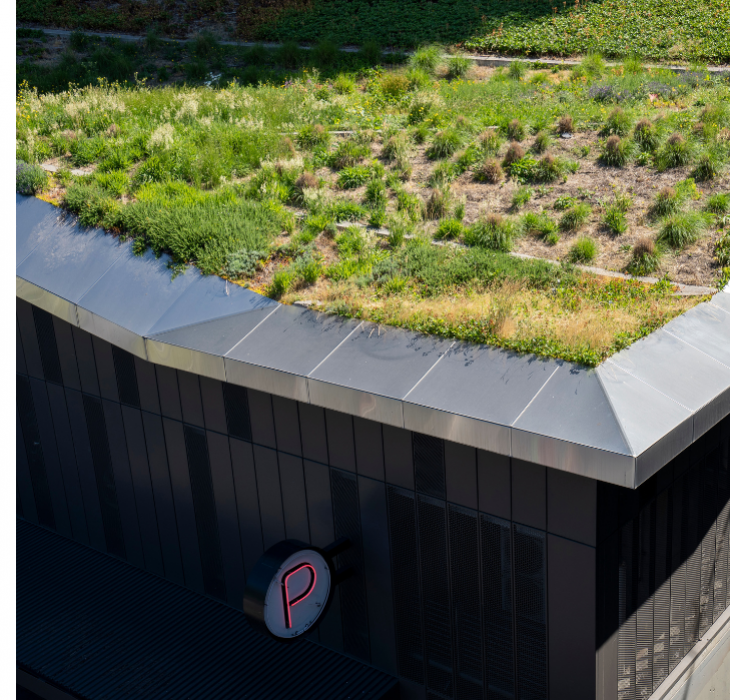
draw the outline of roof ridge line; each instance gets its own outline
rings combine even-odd
[[[709,359],[713,360],[723,367],[730,370],[730,366],[721,361],[705,352],[696,346],[684,339],[678,336],[665,328],[661,328],[660,330],[664,332],[679,341],[690,347]]]
[[[638,457],[638,453],[629,438],[620,419],[612,400],[600,373],[597,367],[596,374],[597,378],[603,392],[604,396],[608,403],[615,420],[619,427],[622,436],[631,454],[634,458]]]

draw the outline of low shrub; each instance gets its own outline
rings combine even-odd
[[[652,122],[647,119],[642,119],[635,125],[633,135],[634,141],[638,146],[642,152],[654,152],[659,145],[659,139],[656,128]]]
[[[356,89],[357,85],[355,81],[351,76],[344,74],[339,74],[333,82],[333,88],[336,94],[343,95],[352,94]]]
[[[360,221],[368,216],[368,210],[356,202],[348,199],[337,199],[330,204],[326,210],[326,214],[331,217],[335,222],[352,221]]]
[[[372,179],[367,184],[364,199],[369,206],[373,208],[385,208],[388,200],[387,196],[385,183],[379,179]]]
[[[445,158],[455,153],[461,145],[461,137],[458,132],[452,129],[448,129],[438,132],[434,135],[433,140],[426,152],[428,159],[438,159]]]
[[[456,79],[465,78],[471,70],[472,62],[468,57],[461,55],[452,55],[446,60],[447,77],[451,79]]]
[[[130,186],[130,179],[126,172],[122,171],[111,171],[104,173],[99,173],[95,174],[94,179],[100,187],[111,194],[116,197],[120,197],[128,191]]]
[[[695,179],[702,181],[706,181],[714,179],[720,176],[724,167],[724,157],[717,151],[710,150],[700,155],[695,168],[692,174]]]
[[[329,155],[328,159],[328,163],[331,168],[335,170],[341,170],[347,167],[351,167],[355,165],[363,159],[369,156],[371,152],[369,146],[365,145],[360,145],[351,140],[340,142],[334,152]]]
[[[450,193],[448,189],[434,188],[430,196],[425,205],[425,217],[432,220],[444,218],[447,214],[451,201]]]
[[[414,68],[421,70],[433,75],[442,62],[442,50],[440,46],[436,45],[429,45],[418,48],[409,58],[409,65]]]
[[[417,222],[421,220],[425,214],[425,206],[420,197],[416,194],[411,194],[404,191],[399,191],[396,195],[396,207],[398,211],[405,214],[411,222]]]
[[[451,240],[458,239],[464,231],[464,226],[460,220],[456,219],[444,219],[439,224],[434,236],[438,240]]]
[[[528,64],[522,61],[512,61],[508,67],[507,74],[510,79],[519,81],[524,78],[529,68]]]
[[[504,177],[504,173],[497,158],[487,158],[483,164],[474,172],[474,179],[478,181],[493,184],[499,183]]]
[[[291,70],[299,67],[302,62],[302,51],[299,47],[298,42],[289,40],[283,43],[276,52],[276,62],[286,68]]]
[[[564,212],[559,221],[559,226],[561,230],[571,232],[577,230],[585,224],[590,216],[592,211],[590,205],[583,203],[574,205]]]
[[[501,140],[496,129],[489,129],[480,134],[477,140],[480,148],[488,155],[496,155],[501,147]]]
[[[284,268],[279,270],[275,273],[267,290],[267,295],[271,298],[278,299],[288,292],[292,286],[294,281],[294,276],[292,271],[288,268]]]
[[[47,174],[38,164],[30,164],[20,161],[16,161],[16,192],[25,195],[33,195],[43,190],[47,182]]]
[[[657,242],[665,244],[674,249],[681,249],[695,242],[702,236],[706,229],[707,224],[704,218],[700,213],[693,211],[674,213],[663,220],[657,240]]]
[[[303,126],[297,135],[297,142],[300,147],[310,149],[319,146],[325,146],[329,144],[330,138],[330,133],[325,127],[319,124],[307,125]]]
[[[512,249],[516,235],[516,229],[514,223],[498,214],[489,214],[480,218],[467,228],[463,235],[465,245],[493,250],[508,252]]]
[[[714,259],[720,267],[725,268],[730,266],[730,232],[725,232],[718,240],[714,249]]]
[[[524,158],[525,152],[521,145],[516,142],[511,142],[503,159],[502,164],[504,167],[508,167]]]
[[[517,210],[519,209],[528,203],[532,197],[533,192],[531,188],[527,187],[520,187],[514,192],[511,203],[512,209]]]
[[[620,107],[616,107],[609,115],[601,132],[605,136],[617,135],[623,137],[630,133],[632,124],[630,116]]]
[[[382,59],[382,50],[378,42],[372,40],[368,40],[363,42],[358,53],[362,61],[369,66],[375,66],[381,63]]]
[[[626,268],[628,273],[635,276],[647,276],[654,272],[659,268],[660,262],[660,253],[659,249],[651,238],[646,237],[639,240],[633,247],[631,258]]]
[[[224,270],[225,275],[231,279],[250,278],[257,272],[259,260],[265,259],[266,255],[260,251],[241,250],[230,254],[227,259]]]
[[[678,191],[672,187],[663,187],[657,194],[650,210],[650,215],[655,218],[665,217],[679,212],[682,207],[684,199]]]
[[[535,153],[541,154],[548,150],[552,142],[552,141],[549,135],[546,131],[540,131],[536,136],[531,150]]]
[[[408,77],[400,73],[386,73],[381,76],[379,83],[379,87],[381,92],[384,96],[393,100],[398,100],[410,89],[410,83]]]
[[[339,174],[337,182],[338,187],[345,189],[353,189],[364,185],[373,177],[373,172],[371,167],[364,165],[357,165],[342,169]]]
[[[508,138],[512,141],[521,142],[525,137],[525,126],[517,119],[512,119],[507,125],[505,131]]]
[[[570,134],[574,133],[575,128],[574,125],[574,121],[572,115],[567,114],[560,117],[557,124],[557,132],[561,134],[565,133]]]
[[[730,211],[730,193],[724,194],[717,193],[709,196],[705,205],[705,210],[711,213],[719,215],[725,214]]]
[[[600,158],[603,164],[613,167],[624,167],[629,160],[631,155],[631,143],[626,139],[622,139],[616,135],[611,135],[602,145]]]
[[[669,137],[657,156],[657,166],[660,171],[686,166],[690,164],[693,158],[693,145],[680,134],[675,132]]]
[[[572,245],[568,254],[569,261],[576,264],[581,263],[588,263],[593,261],[596,257],[598,253],[598,245],[594,239],[588,237],[584,237],[579,239]]]
[[[601,220],[604,226],[615,236],[622,235],[628,228],[628,224],[625,213],[617,206],[612,204],[607,207]]]
[[[522,219],[521,225],[524,233],[541,239],[551,245],[555,245],[559,239],[557,223],[553,220],[544,212],[539,213],[529,212]]]
[[[340,54],[338,46],[328,39],[323,39],[316,44],[311,50],[311,57],[317,67],[323,70],[330,69],[337,61]]]

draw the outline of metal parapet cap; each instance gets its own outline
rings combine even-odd
[[[640,485],[730,413],[730,294],[720,293],[593,369],[489,347],[445,340],[390,327],[352,321],[281,304],[193,268],[172,279],[168,256],[133,255],[130,242],[122,243],[98,229],[84,229],[72,218],[42,200],[16,195],[16,296],[148,361],[558,469],[630,488]]]

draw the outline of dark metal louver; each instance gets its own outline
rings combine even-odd
[[[421,493],[438,498],[445,498],[445,486],[444,443],[442,439],[418,433],[412,435],[416,490]]]
[[[193,501],[204,587],[206,593],[221,600],[226,600],[226,592],[216,511],[205,431],[185,425],[184,436]]]
[[[249,408],[248,395],[246,388],[235,385],[223,383],[223,393],[228,433],[232,436],[251,442],[251,425]]]
[[[123,403],[139,408],[140,402],[134,358],[129,352],[112,345],[112,353],[119,399]]]
[[[45,380],[61,384],[62,382],[62,375],[52,315],[47,312],[33,305],[32,310],[38,343]]]

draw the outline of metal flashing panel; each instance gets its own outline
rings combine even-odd
[[[49,204],[19,195],[16,199],[16,296],[151,362],[384,423],[620,485],[637,487],[730,412],[730,294],[720,293],[592,370],[562,362],[425,336],[400,329],[347,320],[280,304],[216,277],[204,277],[194,267],[173,278],[167,257],[134,256],[130,247],[96,229],[83,229]]]

